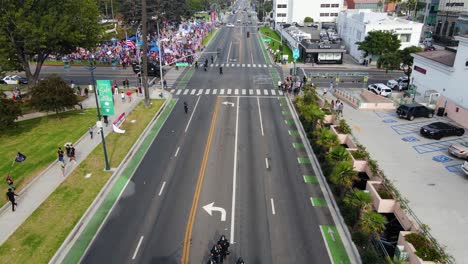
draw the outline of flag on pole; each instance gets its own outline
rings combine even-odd
[[[26,156],[19,152],[17,152],[15,160],[17,162],[22,162],[26,160]]]
[[[129,48],[133,50],[134,48],[135,50],[135,43],[134,45],[133,41],[130,40],[126,40],[126,44],[128,47]]]

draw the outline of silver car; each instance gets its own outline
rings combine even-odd
[[[463,159],[468,159],[468,140],[467,142],[463,142],[458,144],[453,144],[448,148],[448,152],[452,155]]]
[[[468,160],[466,161],[465,161],[461,168],[462,168],[462,170],[467,176],[468,174]]]

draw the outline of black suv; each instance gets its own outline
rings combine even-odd
[[[434,110],[430,109],[423,105],[415,103],[411,103],[413,104],[407,104],[401,105],[397,108],[396,112],[397,114],[400,118],[404,118],[410,120],[414,120],[414,118],[419,117],[423,117],[432,118],[434,115]]]

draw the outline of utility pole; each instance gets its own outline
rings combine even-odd
[[[143,73],[142,78],[143,78],[143,82],[142,84],[144,89],[145,99],[145,106],[148,107],[150,106],[150,100],[148,82],[148,61],[147,54],[148,50],[147,39],[148,32],[147,23],[147,7],[146,0],[142,0],[142,28],[143,48],[142,63],[143,63],[141,71]]]

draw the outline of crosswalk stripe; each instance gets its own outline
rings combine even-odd
[[[252,65],[248,64],[247,63],[247,67],[250,67]]]
[[[182,89],[178,89],[176,93],[176,95],[179,95],[182,91]]]
[[[217,93],[217,89],[214,89],[213,92],[214,95],[218,94]]]
[[[235,89],[234,92],[235,95],[238,95],[239,94],[239,90],[237,89]]]
[[[245,64],[242,64],[242,67],[245,67]]]
[[[228,95],[230,95],[232,91],[232,89],[228,89],[227,92]]]
[[[210,91],[212,90],[208,89],[205,91],[205,95],[210,94]]]
[[[234,67],[235,65],[236,64],[231,64],[231,67]]]
[[[279,95],[283,95],[283,91],[279,90],[281,91],[278,91]]]
[[[240,64],[237,64],[237,67],[240,67]]]
[[[183,95],[187,95],[189,91],[187,88],[186,91],[185,89]]]
[[[246,89],[242,89],[242,95],[246,95]]]
[[[256,91],[257,95],[261,95],[261,93],[260,89],[256,89]]]
[[[203,93],[203,89],[199,89],[198,94],[199,95]]]
[[[175,91],[175,89],[173,89],[169,92],[173,94]]]
[[[262,66],[265,68],[268,66],[265,64]]]
[[[214,65],[215,64],[210,64],[210,67],[213,67]]]
[[[225,64],[221,64],[220,67],[223,67],[224,65]]]
[[[272,89],[271,92],[272,95],[276,95],[276,91]]]
[[[221,95],[224,95],[225,91],[225,89],[221,89],[220,92]]]
[[[264,95],[269,95],[268,92],[268,90],[266,89],[264,89]]]
[[[269,67],[272,68],[272,65],[270,63]]]
[[[252,95],[254,94],[253,89],[249,89],[249,94]]]
[[[216,64],[215,67],[218,67],[219,65],[220,64]]]
[[[194,95],[196,93],[196,89],[192,89],[191,93],[189,94]]]
[[[253,67],[256,67],[256,64],[252,64]]]

